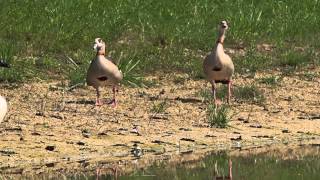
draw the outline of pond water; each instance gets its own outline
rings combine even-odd
[[[231,166],[232,178],[235,180],[272,180],[276,179],[283,180],[320,180],[320,146],[306,146],[298,149],[285,149],[281,151],[275,150],[266,151],[258,153],[244,153],[238,152],[234,153],[226,152],[216,152],[197,162],[193,162],[177,164],[173,166],[166,163],[155,164],[152,166],[143,170],[137,171],[130,174],[118,177],[118,179],[140,180],[159,179],[182,179],[191,180],[214,179],[227,179],[229,175],[229,170]],[[114,179],[114,177],[108,176],[102,176],[98,179]]]
[[[311,144],[307,145],[302,145],[293,147],[287,146],[269,148],[261,147],[250,148],[239,150],[234,150],[214,152],[196,161],[194,160],[181,162],[171,161],[159,161],[148,167],[141,169],[141,168],[128,174],[115,176],[111,175],[102,175],[98,177],[81,173],[81,172],[76,175],[66,176],[62,174],[56,176],[52,174],[48,175],[42,175],[40,179],[61,179],[94,180],[98,179],[103,180],[107,179],[134,180],[149,180],[154,179],[167,180],[165,179],[173,180],[177,179],[190,180],[223,179],[228,179],[231,175],[233,180],[320,180],[320,144]],[[182,155],[184,159],[192,159],[193,153]]]

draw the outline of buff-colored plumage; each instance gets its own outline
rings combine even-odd
[[[0,124],[3,121],[6,114],[8,110],[8,107],[6,99],[4,97],[0,96]],[[5,63],[4,61],[0,59],[0,67],[5,67],[9,68],[10,67],[9,64]]]
[[[96,56],[92,61],[89,67],[87,74],[87,83],[89,86],[93,86],[97,91],[97,98],[96,105],[102,105],[102,101],[101,103],[100,98],[99,88],[106,85],[110,85],[113,86],[114,94],[114,104],[115,102],[115,94],[116,88],[119,84],[123,78],[123,76],[121,72],[118,68],[113,62],[106,58],[105,57],[105,43],[100,38],[96,38],[95,41],[94,48],[97,52]]]
[[[0,123],[3,121],[6,114],[8,110],[7,107],[7,103],[5,98],[1,96],[0,97]]]
[[[228,102],[230,101],[232,76],[234,72],[234,65],[229,55],[227,55],[224,51],[223,44],[225,37],[226,30],[228,29],[228,26],[226,21],[222,21],[219,26],[218,31],[218,38],[216,44],[216,45],[213,50],[205,59],[203,63],[203,68],[206,78],[212,85],[212,89],[214,96],[214,100],[216,100],[215,94],[216,92],[216,83],[221,83],[228,84]]]

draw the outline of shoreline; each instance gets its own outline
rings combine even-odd
[[[251,144],[240,148],[231,145],[229,146],[222,147],[218,145],[205,148],[199,148],[192,151],[184,152],[174,152],[170,151],[159,154],[150,152],[145,153],[142,157],[135,157],[129,154],[124,157],[93,156],[89,158],[78,157],[71,160],[65,160],[56,162],[52,161],[48,162],[24,164],[24,166],[13,166],[1,167],[1,177],[60,177],[58,176],[69,177],[78,175],[95,176],[98,168],[100,171],[101,175],[110,175],[115,176],[115,169],[118,176],[127,175],[136,171],[149,168],[151,166],[163,163],[168,167],[186,163],[198,163],[206,157],[219,152],[226,152],[230,158],[239,156],[243,157],[253,155],[265,154],[268,156],[279,156],[283,159],[294,159],[297,152],[303,151],[307,156],[310,152],[304,147],[315,146],[320,146],[320,137],[315,138],[313,137],[310,139],[301,139],[285,143],[279,142],[268,143],[254,142]]]
[[[0,124],[0,164],[1,174],[11,171],[11,174],[40,174],[48,171],[67,172],[78,171],[80,167],[85,170],[91,168],[99,161],[110,163],[129,162],[133,157],[131,151],[133,147],[139,146],[150,159],[178,154],[193,154],[198,151],[202,153],[216,150],[220,148],[225,149],[232,145],[236,148],[243,147],[254,144],[266,144],[270,143],[283,144],[308,140],[318,140],[320,136],[320,122],[317,117],[320,104],[318,87],[319,78],[314,81],[301,80],[298,76],[285,77],[280,85],[273,87],[257,83],[258,87],[263,93],[266,99],[263,105],[239,101],[233,98],[230,108],[233,115],[227,129],[209,128],[206,119],[206,106],[201,97],[197,96],[200,90],[209,89],[204,80],[194,80],[186,78],[183,82],[177,83],[175,77],[168,76],[160,79],[156,77],[147,77],[160,83],[148,88],[131,88],[121,87],[119,94],[119,106],[114,109],[106,105],[98,108],[94,106],[95,95],[94,90],[88,87],[78,88],[71,91],[61,91],[60,82],[52,82],[23,84],[14,88],[0,88],[0,94],[4,95],[9,101],[9,112],[4,122]],[[261,76],[266,76],[270,74],[258,74],[253,78],[235,77],[235,86],[254,83]],[[165,102],[167,107],[164,112],[155,114],[152,110],[153,106]],[[110,89],[104,87],[103,97],[110,97]],[[30,169],[21,168],[30,165]],[[181,74],[178,79],[187,75]],[[136,127],[139,133],[135,132]]]

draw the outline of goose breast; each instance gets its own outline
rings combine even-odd
[[[7,103],[4,97],[0,96],[0,124],[2,122],[7,112]]]
[[[101,86],[106,84],[109,83],[113,85],[118,84],[122,80],[123,76],[121,72],[116,65],[109,60],[103,57],[98,57],[92,61],[88,70],[87,77],[87,83],[88,85],[97,86]]]

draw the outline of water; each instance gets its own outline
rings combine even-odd
[[[283,180],[320,180],[320,158],[319,147],[311,146],[308,146],[297,149],[291,149],[289,148],[281,150],[283,152],[272,150],[257,154],[236,152],[237,155],[231,155],[230,157],[228,152],[221,152],[215,153],[196,163],[185,163],[174,166],[170,166],[165,163],[154,165],[146,169],[146,170],[134,172],[128,175],[120,177],[119,179],[141,180],[156,179],[183,179],[190,180],[215,179],[220,177],[229,175],[229,159],[232,163],[232,176],[234,180],[272,180],[276,179]]]
[[[315,144],[311,145],[297,146],[293,147],[285,146],[273,148],[256,148],[244,150],[222,151],[213,153],[198,161],[188,162],[172,162],[164,161],[156,163],[142,170],[141,169],[126,175],[118,176],[118,179],[123,180],[142,180],[165,179],[174,180],[176,179],[191,180],[222,179],[232,175],[233,180],[320,180],[320,144]],[[78,173],[80,174],[68,176],[63,175],[56,177],[53,175],[43,175],[41,179],[77,179],[81,180],[88,179],[92,180],[99,179],[117,179],[113,176],[109,175],[103,175],[99,177]],[[186,154],[186,159],[194,154]]]

